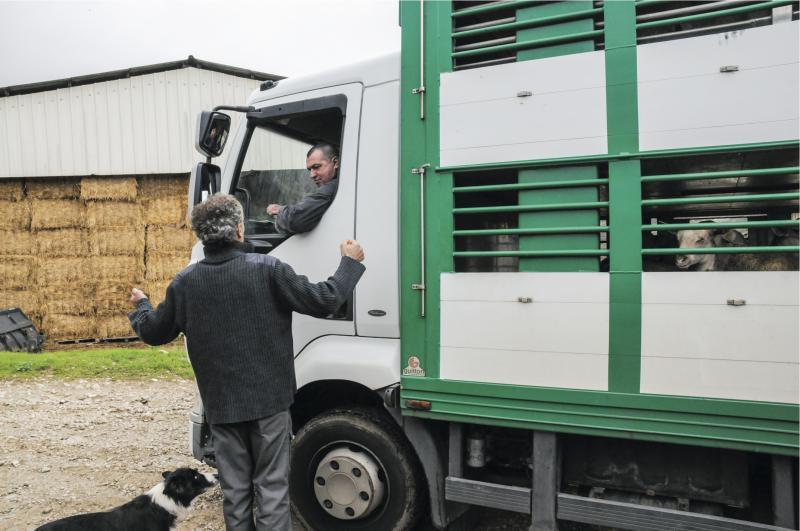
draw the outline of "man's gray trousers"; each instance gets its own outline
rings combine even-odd
[[[291,531],[291,523],[288,481],[290,458],[291,419],[289,413],[285,411],[272,416],[246,422],[227,424],[212,424],[211,429],[220,484],[224,497],[223,509],[227,531]]]

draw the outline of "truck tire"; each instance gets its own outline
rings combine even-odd
[[[425,484],[420,465],[403,433],[394,421],[382,411],[365,408],[331,410],[313,418],[302,427],[293,441],[290,477],[290,494],[294,515],[309,529],[320,531],[325,530],[409,530],[414,528],[426,505]]]

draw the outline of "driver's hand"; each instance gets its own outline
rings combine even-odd
[[[349,257],[356,261],[361,262],[364,260],[365,256],[364,252],[360,244],[355,240],[344,240],[340,245],[341,255]]]
[[[281,210],[283,208],[282,205],[276,204],[270,204],[269,206],[268,204],[266,211],[268,215],[273,216],[277,215]]]

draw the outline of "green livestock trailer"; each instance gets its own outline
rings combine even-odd
[[[401,358],[403,369],[399,402],[404,416],[447,427],[447,463],[443,471],[444,515],[471,503],[532,514],[532,529],[553,529],[559,519],[632,529],[797,529],[798,383],[798,2],[569,1],[551,2],[512,0],[500,2],[401,1]],[[435,459],[420,458],[429,470]]]

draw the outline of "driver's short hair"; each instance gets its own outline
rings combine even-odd
[[[322,152],[326,160],[331,160],[339,157],[339,153],[336,147],[329,143],[323,142],[318,142],[313,145],[309,150],[306,155],[307,159],[314,151],[318,150]]]
[[[220,243],[228,241],[237,241],[237,228],[244,220],[243,208],[240,203],[234,196],[223,193],[218,193],[211,196],[205,201],[197,205],[192,209],[191,220],[192,229],[203,244]]]

